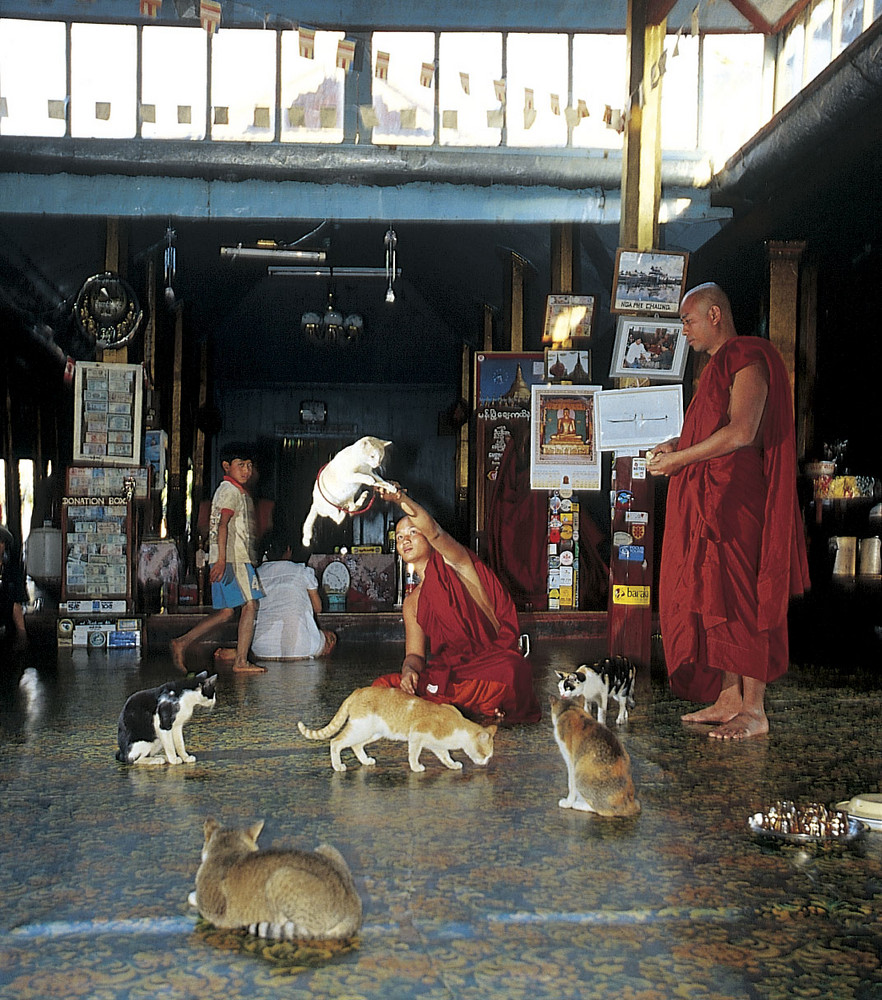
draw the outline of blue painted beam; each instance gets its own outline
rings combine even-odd
[[[595,188],[568,190],[540,185],[525,187],[510,184],[489,187],[418,182],[385,186],[354,186],[308,182],[246,180],[235,182],[190,178],[138,177],[115,175],[88,176],[63,173],[48,175],[12,173],[0,175],[0,200],[5,214],[77,217],[168,218],[214,221],[245,219],[258,220],[331,218],[352,221],[563,222],[618,225],[621,206],[620,191]],[[708,191],[694,188],[674,188],[663,191],[661,221],[703,221],[729,218],[729,210],[712,208]]]

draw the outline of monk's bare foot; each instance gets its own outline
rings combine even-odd
[[[769,730],[768,720],[764,712],[754,714],[746,711],[738,714],[733,718],[708,734],[711,738],[723,740],[741,740],[756,736],[767,734]]]
[[[173,639],[170,643],[170,647],[173,663],[176,669],[186,674],[187,670],[185,663],[184,656],[187,644],[183,644],[180,639]]]
[[[680,716],[682,721],[692,723],[709,723],[714,724],[727,723],[738,715],[742,708],[742,702],[740,694],[734,692],[730,695],[726,689],[720,695],[715,703],[703,709]]]
[[[262,673],[267,672],[267,668],[250,662],[251,661],[246,661],[240,664],[234,663],[232,668],[233,672],[240,673]]]

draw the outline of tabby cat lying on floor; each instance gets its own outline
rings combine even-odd
[[[573,699],[552,696],[550,700],[554,735],[567,766],[568,778],[568,796],[558,801],[560,807],[592,812],[609,817],[627,817],[637,815],[641,807],[635,796],[629,755],[613,732],[597,721]]]
[[[575,672],[554,671],[559,679],[558,689],[561,696],[571,698],[584,697],[587,704],[597,705],[597,718],[600,723],[605,724],[607,705],[610,698],[619,703],[619,710],[615,724],[619,725],[628,720],[628,710],[635,706],[633,692],[636,676],[636,668],[626,657],[617,655],[603,659],[594,665],[582,664]]]
[[[394,485],[387,482],[373,471],[382,465],[386,449],[393,443],[370,436],[366,436],[340,450],[318,473],[313,490],[311,506],[302,528],[302,542],[304,547],[310,548],[314,525],[319,516],[329,518],[340,525],[347,515],[362,509],[363,504],[355,499],[362,486],[371,487],[378,483],[394,491]]]
[[[158,687],[137,692],[128,698],[119,717],[117,761],[130,764],[142,761],[149,763],[163,763],[162,752],[168,764],[192,763],[197,759],[186,751],[183,738],[183,725],[191,719],[195,706],[210,708],[215,706],[217,676],[203,672],[195,676],[168,682]]]
[[[485,765],[492,756],[494,735],[498,726],[482,727],[468,720],[453,705],[433,703],[406,693],[397,688],[367,687],[354,690],[344,701],[331,721],[321,730],[310,730],[301,721],[297,727],[307,739],[322,740],[331,737],[330,748],[332,766],[335,771],[346,771],[346,766],[340,759],[341,750],[350,746],[362,765],[375,765],[374,758],[367,756],[364,749],[366,745],[382,738],[408,742],[408,757],[411,770],[417,773],[426,770],[419,760],[422,749],[431,750],[445,766],[451,769],[462,769],[462,763],[451,758],[450,751],[462,749],[477,765]]]
[[[347,939],[356,934],[362,922],[362,903],[356,891],[351,873],[342,855],[330,845],[321,845],[313,852],[288,849],[260,850],[257,844],[263,821],[241,830],[224,828],[210,817],[204,824],[204,844],[194,892],[189,895],[189,903],[196,907],[203,918],[220,928],[243,928],[257,936],[278,939]]]

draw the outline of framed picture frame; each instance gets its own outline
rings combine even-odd
[[[596,297],[592,295],[549,294],[546,299],[546,308],[542,339],[542,344],[556,346],[572,346],[574,342],[582,343],[592,337],[596,313]]]
[[[688,345],[681,320],[652,317],[618,316],[617,326],[609,374],[611,378],[622,377],[647,378],[651,381],[666,382],[683,381],[688,352]]]
[[[641,251],[617,249],[610,310],[615,313],[634,313],[678,316],[680,302],[684,294],[689,253],[661,251]]]
[[[546,489],[599,490],[601,485],[601,456],[597,438],[596,397],[600,391],[600,386],[583,386],[533,385],[531,393],[531,489]]]
[[[683,405],[682,386],[678,384],[603,391],[597,394],[597,446],[599,451],[628,451],[649,448],[679,435],[683,422]]]
[[[592,383],[592,359],[590,350],[584,349],[567,349],[545,348],[545,381],[550,384],[564,382],[579,385]]]
[[[74,391],[74,427],[73,462],[92,465],[137,466],[141,465],[143,369],[141,365],[77,361],[75,368]]]

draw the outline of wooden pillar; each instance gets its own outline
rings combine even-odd
[[[800,334],[798,340],[798,362],[796,384],[796,421],[797,455],[799,459],[815,452],[815,433],[814,414],[817,367],[817,302],[818,268],[816,263],[803,264],[800,280]]]
[[[522,352],[524,341],[524,285],[526,260],[512,251],[511,256],[511,290],[510,313],[510,341],[508,349],[514,352]]]
[[[662,77],[653,75],[652,68],[657,65],[664,48],[666,22],[663,18],[658,24],[650,24],[648,18],[649,0],[628,0],[627,39],[630,106],[627,114],[624,141],[622,185],[622,210],[620,224],[619,245],[626,248],[644,250],[658,248],[658,217],[661,194],[661,113]]]
[[[205,470],[206,458],[206,434],[204,429],[197,424],[194,435],[192,495],[191,499],[192,507],[190,527],[190,535],[191,541],[196,539],[200,504],[204,497]],[[208,399],[208,342],[203,340],[200,350],[200,376],[198,394],[198,411],[203,414],[206,410]]]
[[[607,622],[608,653],[627,656],[639,669],[638,676],[642,685],[648,681],[651,652],[654,482],[645,472],[645,454],[614,454],[612,489],[612,537]],[[630,107],[626,124],[622,182],[622,208],[619,243],[624,249],[649,250],[658,248],[658,218],[661,195],[661,101],[663,76],[652,73],[663,51],[666,25],[664,18],[652,25],[649,12],[652,0],[629,0],[627,30]]]
[[[802,241],[768,241],[766,245],[769,268],[769,308],[768,325],[770,341],[781,353],[790,378],[792,395],[795,399],[795,376],[797,360],[797,324],[800,306],[799,297],[799,283],[800,259],[807,245]]]
[[[106,225],[105,271],[117,274],[121,277],[125,277],[128,247],[127,246],[127,230],[118,217],[107,217]],[[128,362],[128,354],[127,345],[116,348],[108,348],[98,352],[97,360],[107,363],[113,363],[124,364]]]
[[[483,344],[482,348],[485,353],[493,351],[493,307],[485,302],[483,309]]]
[[[574,259],[575,225],[570,222],[551,224],[551,294],[570,294],[574,292]]]
[[[168,532],[170,536],[179,539],[183,538],[185,527],[184,479],[182,465],[183,450],[181,437],[182,417],[183,339],[183,319],[182,310],[179,304],[175,312],[174,347],[172,385],[171,425],[169,429],[169,464],[167,506]]]

